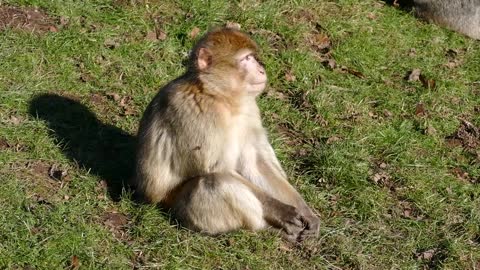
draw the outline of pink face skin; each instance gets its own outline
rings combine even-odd
[[[248,50],[246,50],[238,53],[236,58],[238,63],[239,68],[242,73],[246,74],[245,79],[245,89],[247,93],[257,95],[265,89],[267,80],[267,76],[264,68],[257,60],[252,52]]]

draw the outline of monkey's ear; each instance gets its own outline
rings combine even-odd
[[[211,65],[212,61],[212,55],[210,51],[206,48],[200,48],[197,55],[197,66],[200,71],[203,71],[207,69]]]

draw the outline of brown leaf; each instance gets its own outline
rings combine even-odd
[[[51,166],[48,172],[48,175],[53,179],[61,181],[65,179],[68,174],[68,170],[66,170],[58,169],[58,165],[55,164]]]
[[[408,81],[418,81],[421,73],[421,70],[419,69],[414,69],[409,73],[408,77]]]
[[[415,115],[420,116],[424,116],[426,115],[426,111],[425,107],[423,103],[417,103],[415,110]]]
[[[61,26],[66,26],[69,22],[69,18],[64,16],[61,16],[59,20]]]
[[[110,92],[106,93],[106,95],[107,97],[112,99],[117,102],[121,99],[121,96],[117,93],[113,92]]]
[[[80,265],[80,261],[78,257],[75,255],[73,255],[71,259],[70,268],[70,269],[75,270],[79,269]]]
[[[436,86],[435,80],[426,78],[427,77],[422,74],[419,77],[419,78],[421,82],[424,87],[431,90],[435,89],[435,84]]]
[[[161,41],[165,40],[167,38],[167,34],[163,31],[161,30],[157,30],[156,35],[157,39]]]
[[[428,135],[434,135],[436,134],[436,130],[432,125],[428,125],[425,131],[425,134]]]
[[[115,40],[116,39],[109,38],[104,41],[104,46],[108,48],[109,49],[114,49],[120,46],[120,43]]]
[[[87,82],[92,81],[93,77],[92,79],[92,76],[87,73],[82,73],[80,76],[80,80],[83,82]]]
[[[340,72],[344,73],[348,73],[355,76],[359,78],[365,78],[365,76],[360,72],[356,70],[343,66],[340,67]]]
[[[10,146],[10,145],[6,139],[2,138],[0,138],[0,150],[8,149]]]
[[[463,169],[459,167],[456,167],[452,169],[451,172],[455,177],[463,182],[469,182],[474,183],[477,181],[471,177],[470,176],[468,172],[467,172]]]
[[[328,57],[330,58],[325,58],[321,60],[322,65],[329,68],[333,70],[336,66],[336,61],[332,58]]]
[[[54,33],[58,32],[58,30],[55,26],[51,25],[53,26],[49,26],[49,31],[52,32],[56,32]]]
[[[308,40],[312,48],[319,53],[325,54],[326,53],[331,49],[331,42],[328,36],[324,33],[316,33],[309,36]]]
[[[434,249],[430,249],[417,254],[417,259],[422,260],[431,261],[435,254],[436,254],[437,250],[436,248],[432,248]]]
[[[371,12],[369,13],[368,13],[367,17],[371,20],[375,20],[377,18],[375,14]]]
[[[342,138],[337,136],[332,136],[328,138],[326,142],[326,144],[331,144],[342,140]]]
[[[157,41],[157,33],[154,31],[151,31],[147,32],[147,33],[145,37],[146,40],[151,41]]]
[[[385,109],[383,112],[384,116],[387,117],[392,117],[393,115],[391,112]]]
[[[379,184],[383,185],[389,181],[390,179],[390,175],[383,171],[381,171],[376,173],[370,178],[377,184]]]
[[[11,123],[16,126],[20,124],[24,121],[24,118],[20,116],[12,115],[11,114],[9,121]]]
[[[279,249],[286,252],[291,252],[292,250],[292,248],[287,244],[283,242],[281,242],[279,246]]]
[[[286,81],[290,82],[294,82],[296,79],[295,75],[293,74],[292,70],[290,70],[285,73],[285,77]]]
[[[195,39],[197,37],[201,30],[199,29],[201,28],[195,27],[194,27],[189,34],[189,35],[191,39]]]
[[[416,56],[417,52],[415,48],[411,48],[409,51],[408,55],[411,57],[412,57]]]

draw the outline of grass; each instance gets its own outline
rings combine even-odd
[[[143,268],[180,269],[480,269],[480,137],[470,125],[480,127],[480,43],[439,27],[419,21],[407,12],[374,0],[302,1],[165,1],[115,0],[75,1],[8,0],[0,2],[3,6],[36,7],[47,13],[56,31],[33,31],[20,27],[0,31],[0,222],[0,269],[56,269],[60,268],[111,269]],[[184,69],[182,63],[195,41],[190,35],[196,26],[204,34],[210,27],[228,22],[240,23],[260,43],[270,80],[268,92],[260,97],[259,102],[272,143],[291,180],[322,219],[320,236],[297,246],[288,245],[272,232],[237,232],[217,237],[208,237],[176,227],[169,214],[152,206],[134,204],[129,189],[122,184],[131,176],[136,129],[143,110],[161,86],[182,73]],[[435,87],[405,77],[417,67],[425,79],[435,83]],[[153,31],[166,33],[166,39],[148,40],[146,34]],[[334,64],[333,69],[321,64],[328,59]],[[327,44],[319,49],[319,40]]]

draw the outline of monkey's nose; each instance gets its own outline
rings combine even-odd
[[[264,75],[265,74],[265,70],[263,69],[261,69],[259,70],[260,74]]]

